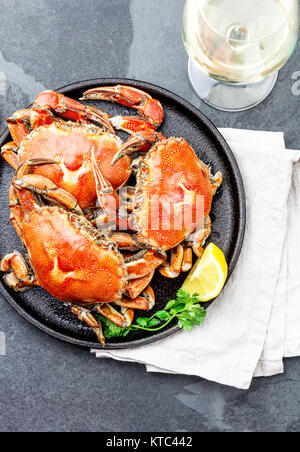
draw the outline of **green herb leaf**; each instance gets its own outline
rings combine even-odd
[[[148,328],[150,328],[158,326],[160,322],[158,319],[154,318],[150,320],[149,320],[148,324]]]
[[[178,303],[180,304],[176,304],[171,310],[170,312],[173,316],[174,315],[185,309],[185,303]]]
[[[174,307],[178,302],[177,300],[172,300],[168,302],[165,308],[166,311],[168,311]]]
[[[128,328],[122,328],[117,325],[116,325],[108,319],[101,315],[98,315],[98,316],[104,327],[104,336],[108,339],[120,337],[126,337],[129,333],[130,329]]]
[[[190,322],[186,320],[181,319],[180,321],[179,319],[178,326],[182,329],[187,331],[191,331],[193,327],[193,324]]]
[[[179,291],[177,293],[177,302],[180,303],[188,304],[191,300],[190,295],[185,290],[181,289],[179,289]]]
[[[166,321],[170,319],[171,315],[169,312],[162,310],[163,311],[159,311],[155,313],[155,317],[162,321]]]
[[[191,330],[193,326],[197,325],[198,326],[203,322],[206,316],[206,312],[204,308],[199,304],[196,304],[189,306],[187,310],[183,312],[178,314],[177,317],[179,321],[179,327],[189,331]]]
[[[143,317],[139,317],[138,319],[137,317],[137,321],[136,319],[138,325],[140,325],[142,327],[147,327],[149,322],[149,318]]]

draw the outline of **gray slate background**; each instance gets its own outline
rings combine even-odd
[[[254,381],[250,391],[246,392],[225,387],[193,377],[147,374],[143,366],[96,359],[86,351],[57,341],[48,337],[28,324],[16,314],[4,300],[0,299],[0,330],[6,334],[7,344],[6,356],[0,356],[0,431],[253,431],[300,431],[300,359],[286,361],[286,375]],[[300,70],[300,46],[281,72],[279,82],[271,96],[260,106],[246,113],[230,114],[218,112],[201,103],[193,93],[187,79],[187,57],[181,41],[180,30],[184,0],[15,0],[0,0],[1,15],[0,38],[0,122],[3,129],[5,118],[15,110],[32,102],[36,94],[45,88],[56,88],[78,80],[101,77],[131,77],[155,83],[173,91],[199,107],[217,126],[285,131],[287,146],[300,149],[299,105],[300,97],[292,95],[293,73]],[[6,79],[5,92],[1,92],[2,72]]]

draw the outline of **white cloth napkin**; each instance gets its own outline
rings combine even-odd
[[[300,151],[286,150],[283,133],[261,132],[232,129],[220,129],[221,132],[229,143],[239,164],[244,181],[247,200],[247,227],[244,245],[241,256],[235,271],[222,294],[209,308],[206,320],[200,327],[196,327],[190,332],[181,332],[160,342],[134,349],[113,351],[93,350],[97,358],[113,358],[117,360],[144,363],[148,372],[160,372],[196,375],[213,381],[243,389],[248,389],[254,376],[270,376],[283,372],[283,357],[291,357],[300,355]]]

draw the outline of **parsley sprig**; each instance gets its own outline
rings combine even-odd
[[[166,327],[174,318],[178,318],[178,326],[183,329],[189,331],[193,328],[193,326],[200,325],[204,320],[206,315],[206,311],[199,303],[199,298],[198,294],[190,295],[182,289],[180,289],[177,294],[177,298],[168,302],[164,310],[158,311],[150,318],[143,317],[137,318],[137,324],[130,327],[133,329],[142,329],[148,331],[158,331]]]
[[[199,326],[205,319],[206,315],[206,311],[199,303],[199,295],[195,294],[191,296],[181,288],[177,294],[177,298],[168,302],[164,310],[157,311],[151,318],[141,317],[137,318],[136,323],[125,329],[117,326],[101,315],[101,319],[104,325],[104,334],[106,338],[123,337],[127,336],[130,331],[141,330],[152,332],[158,331],[164,328],[176,318],[178,321],[178,327],[187,331],[191,331],[194,326]]]

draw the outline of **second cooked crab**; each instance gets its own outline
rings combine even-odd
[[[159,253],[152,253],[152,259],[140,266],[140,256],[126,260],[119,250],[117,243],[113,237],[108,238],[92,226],[90,222],[84,217],[76,199],[70,194],[55,186],[50,180],[38,175],[27,174],[28,163],[19,167],[10,189],[11,220],[27,252],[28,262],[17,252],[9,254],[2,259],[0,267],[1,271],[6,272],[5,281],[7,285],[21,291],[34,286],[41,286],[57,299],[69,303],[72,310],[78,317],[94,329],[100,341],[104,341],[100,324],[90,312],[93,310],[103,315],[121,327],[129,327],[133,318],[133,309],[151,310],[155,303],[154,293],[149,284],[153,276],[153,270],[165,260],[165,256]],[[121,307],[121,313],[112,307],[111,303]],[[39,164],[50,163],[49,161],[40,161]],[[65,207],[57,207],[55,203]]]
[[[169,278],[177,278],[182,271],[189,271],[192,266],[192,249],[199,256],[202,251],[202,247],[211,232],[211,224],[210,215],[213,198],[223,179],[219,171],[214,177],[207,166],[199,160],[191,146],[182,138],[172,138],[166,139],[162,137],[147,153],[139,162],[137,174],[137,183],[135,187],[128,187],[125,191],[125,197],[129,198],[127,209],[130,213],[126,222],[127,229],[131,231],[131,235],[121,233],[117,234],[120,248],[132,250],[137,250],[143,248],[164,252],[171,250],[171,257],[170,264],[166,260],[159,269],[162,275]],[[103,214],[100,218],[99,227],[117,224],[115,208],[119,208],[120,203],[119,196],[95,164],[95,179],[97,183],[97,188],[99,204],[105,212],[103,222]],[[132,152],[130,148],[124,147],[114,157],[113,164]]]

